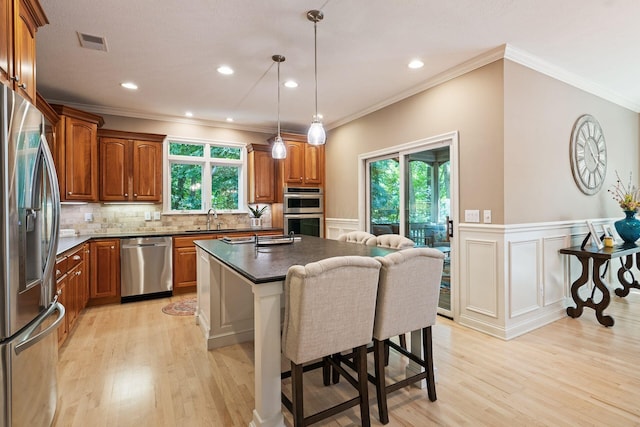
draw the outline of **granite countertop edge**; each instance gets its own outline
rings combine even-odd
[[[66,237],[59,237],[58,246],[56,255],[58,256],[90,240],[97,239],[122,238],[144,237],[183,236],[190,236],[195,237],[207,234],[221,234],[241,232],[266,231],[283,231],[283,228],[271,227],[264,227],[260,228],[242,228],[232,229],[214,230],[186,231],[182,230],[154,231],[147,232],[137,231],[114,233],[106,233],[82,235],[78,235]]]

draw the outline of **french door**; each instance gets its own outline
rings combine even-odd
[[[444,253],[445,259],[440,289],[439,313],[453,318],[452,297],[452,263],[455,246],[452,237],[453,231],[452,208],[455,204],[452,182],[452,158],[452,140],[446,139],[434,142],[401,146],[386,153],[373,153],[371,157],[363,159],[365,164],[366,212],[366,229],[373,234],[401,234],[414,241],[417,247],[429,247],[437,249]]]

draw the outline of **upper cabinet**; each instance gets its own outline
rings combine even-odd
[[[59,114],[60,119],[56,128],[56,142],[53,151],[60,187],[61,201],[76,201],[93,202],[98,201],[98,160],[97,129],[104,123],[102,117],[65,106],[52,104],[52,108]]]
[[[271,151],[271,147],[267,145],[252,144],[247,147],[248,153],[248,203],[272,203],[276,202],[276,161],[272,158]]]
[[[34,103],[36,99],[36,29],[48,23],[45,13],[37,0],[0,0],[0,82],[7,84],[24,97]]]
[[[129,132],[102,129],[98,131],[99,141],[100,176],[99,183],[99,200],[104,201],[125,201],[162,202],[162,151],[164,135]]]
[[[324,160],[325,158],[324,145],[316,146],[307,143],[305,135],[282,133],[281,135],[287,148],[287,156],[283,163],[283,179],[285,184],[308,186],[321,186],[324,182]]]

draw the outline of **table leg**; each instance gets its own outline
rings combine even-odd
[[[283,282],[275,282],[266,284],[252,285],[252,290],[254,294],[254,309],[255,381],[255,408],[253,412],[253,419],[250,424],[251,427],[261,427],[284,426],[284,420],[281,408],[281,366],[280,305],[283,288]]]
[[[617,273],[619,283],[624,287],[615,289],[616,296],[624,297],[629,294],[631,288],[635,288],[640,289],[640,285],[631,271],[633,264],[633,255],[628,255],[618,271],[618,275]],[[640,269],[640,254],[636,254],[636,266]],[[631,280],[626,280],[629,275]]]
[[[609,290],[600,278],[600,268],[608,260],[597,258],[593,258],[592,276],[592,280],[595,286],[590,297],[585,300],[579,297],[579,288],[587,282],[589,278],[589,258],[579,258],[582,265],[582,275],[572,284],[571,291],[572,297],[577,307],[567,307],[567,314],[571,317],[575,318],[580,316],[585,306],[595,309],[597,319],[600,324],[609,327],[614,325],[614,319],[610,316],[602,314],[610,302],[610,297]],[[602,294],[602,299],[596,304],[594,300],[594,296],[596,287]]]

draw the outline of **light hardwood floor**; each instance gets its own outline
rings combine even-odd
[[[616,323],[612,329],[597,324],[593,310],[587,308],[580,319],[566,318],[510,341],[503,341],[460,326],[440,317],[434,329],[434,354],[438,380],[436,402],[429,402],[424,389],[408,388],[394,393],[389,400],[390,426],[422,426],[426,425],[471,426],[640,426],[640,293],[634,293],[623,299],[615,297],[606,313],[614,316]],[[203,336],[193,318],[164,315],[161,310],[169,298],[128,304],[89,308],[79,318],[77,327],[60,351],[59,372],[59,407],[54,426],[226,426],[248,426],[253,406],[253,345],[249,343],[206,352]],[[305,399],[310,410],[336,401],[327,397],[329,391],[352,394],[344,383],[324,389],[318,371],[305,375]],[[359,413],[355,409],[320,425],[339,426],[359,426]],[[372,425],[379,425],[374,387],[369,386]],[[401,375],[406,361],[396,356],[391,362],[390,375]],[[286,424],[291,426],[291,416],[285,411]]]

